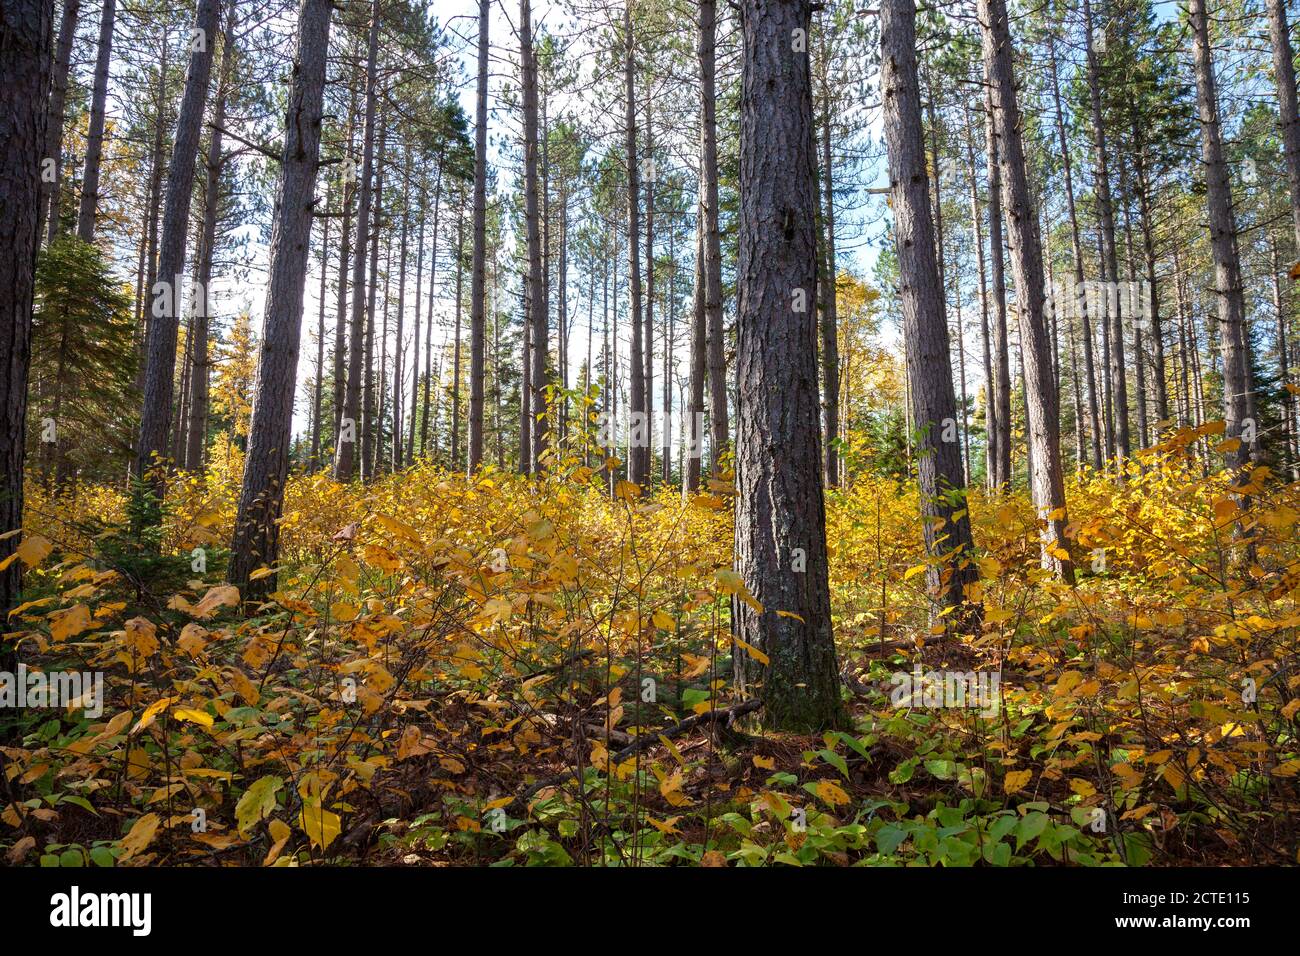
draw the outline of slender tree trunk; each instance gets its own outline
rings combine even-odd
[[[363,146],[355,240],[352,267],[352,300],[347,353],[347,371],[342,410],[339,420],[333,475],[336,480],[349,481],[355,477],[357,466],[358,420],[361,409],[362,378],[366,373],[363,353],[365,324],[366,258],[371,220],[372,181],[374,160],[375,126],[377,118],[377,62],[381,9],[379,0],[372,0],[367,52]]]
[[[53,165],[48,174],[42,169],[42,192],[38,209],[38,234],[44,230],[48,218],[48,241],[52,242],[60,230],[59,213],[63,168],[62,159],[67,90],[73,44],[76,36],[79,14],[82,0],[63,0],[59,33],[55,55],[49,104],[49,117],[46,134],[46,149],[42,160]]]
[[[994,399],[994,375],[993,354],[990,338],[989,310],[982,220],[978,196],[977,170],[973,143],[972,126],[968,107],[963,103],[963,112],[965,120],[965,142],[970,190],[970,206],[979,284],[981,319],[981,339],[985,380],[986,449],[985,460],[986,469],[985,486],[990,490],[995,487],[998,424],[996,403]]]
[[[1193,54],[1197,91],[1198,114],[1201,130],[1201,157],[1204,170],[1211,253],[1215,269],[1215,290],[1223,371],[1224,410],[1226,422],[1225,440],[1240,440],[1235,449],[1226,453],[1227,464],[1235,471],[1234,482],[1239,485],[1247,482],[1249,476],[1242,471],[1250,464],[1253,443],[1245,430],[1250,414],[1250,372],[1245,336],[1245,313],[1242,280],[1237,245],[1237,227],[1233,209],[1228,166],[1224,158],[1206,0],[1190,0],[1188,9],[1193,41]]]
[[[716,474],[721,458],[731,442],[728,413],[722,284],[722,263],[719,218],[719,186],[716,109],[716,0],[699,0],[699,37],[698,50],[701,84],[701,169],[705,214],[704,232],[705,290],[704,306],[706,314],[710,436],[713,467]]]
[[[269,281],[247,453],[227,579],[242,589],[246,601],[275,590],[276,574],[249,581],[249,574],[261,563],[273,568],[278,555],[278,526],[288,468],[299,344],[321,134],[323,96],[332,0],[302,0],[299,14],[298,37],[280,169],[279,193],[270,253]]]
[[[375,168],[375,183],[374,202],[371,213],[369,254],[370,258],[369,277],[364,314],[365,335],[361,382],[362,392],[360,426],[361,431],[360,474],[363,481],[368,482],[374,479],[376,472],[376,432],[381,430],[381,424],[375,420],[375,368],[374,357],[376,310],[379,285],[379,240],[383,218],[383,196],[387,159],[387,109],[380,111],[377,124],[378,146]],[[385,263],[385,320],[387,315],[387,277],[390,271]]]
[[[992,294],[995,307],[993,313],[993,357],[992,396],[996,431],[993,438],[995,452],[992,485],[995,490],[1009,490],[1011,478],[1011,405],[1010,367],[1007,334],[1007,315],[1003,229],[1003,194],[999,139],[991,92],[986,94],[986,125],[989,239]]]
[[[327,186],[325,200],[325,214],[322,218],[321,256],[320,267],[321,271],[318,304],[315,371],[312,394],[311,421],[311,444],[308,469],[313,475],[321,468],[321,443],[322,431],[321,420],[323,408],[323,383],[325,367],[326,305],[327,294],[330,227],[330,215],[329,211],[331,191]]]
[[[629,432],[628,477],[633,484],[644,485],[649,477],[649,424],[646,419],[647,401],[642,333],[642,289],[641,285],[639,204],[640,182],[637,147],[635,81],[635,42],[629,1],[625,0],[623,17],[625,108],[625,151],[628,199],[628,272],[630,320],[632,327],[630,363]]]
[[[810,1],[741,0],[740,15],[743,40],[740,122],[737,385],[738,401],[735,545],[738,572],[757,604],[733,599],[733,625],[738,641],[734,662],[736,691],[762,696],[765,724],[780,729],[815,733],[841,723],[843,716],[830,610],[819,422],[816,301],[817,245],[812,211],[817,204],[815,144],[809,57],[806,43],[812,14]],[[744,649],[747,644],[766,656],[766,665]]]
[[[1297,89],[1294,64],[1294,55],[1290,40],[1284,0],[1267,0],[1274,73],[1278,99],[1279,124],[1288,179],[1289,195],[1297,250],[1300,250],[1300,117],[1297,112]]]
[[[1025,400],[1032,469],[1032,495],[1042,525],[1042,563],[1070,583],[1074,576],[1066,532],[1068,526],[1059,443],[1058,395],[1055,387],[1045,318],[1042,252],[1036,215],[1032,207],[1021,130],[1021,121],[1012,72],[1012,50],[1005,0],[979,0],[979,18],[982,26],[985,73],[993,103],[1013,271],[1017,292],[1017,307],[1026,391]]]
[[[955,438],[956,414],[948,330],[931,207],[917,73],[914,0],[883,0],[880,10],[883,120],[888,156],[894,224],[893,236],[898,260],[912,407],[919,447],[918,464],[922,521],[927,554],[943,563],[927,566],[927,583],[936,618],[944,608],[966,608],[943,624],[965,630],[978,624],[977,607],[966,600],[965,586],[977,579],[970,522],[966,506],[961,453]]]
[[[154,465],[157,457],[166,454],[172,409],[180,301],[182,296],[188,226],[196,162],[218,23],[219,0],[199,0],[196,12],[195,30],[169,169],[159,257],[159,281],[152,290],[153,300],[146,350],[143,403],[135,474],[143,478]],[[161,480],[153,482],[156,492],[161,493]],[[161,518],[155,513],[148,518],[152,523]]]
[[[456,470],[461,468],[460,455],[461,404],[461,374],[463,297],[464,249],[464,206],[462,193],[457,203],[457,235],[456,258],[455,303],[455,329],[452,398],[451,469]]]
[[[1094,24],[1090,0],[1084,0],[1085,55],[1092,121],[1094,168],[1094,191],[1100,222],[1100,237],[1102,246],[1101,279],[1106,292],[1098,298],[1106,303],[1102,316],[1108,331],[1109,386],[1113,404],[1114,453],[1119,457],[1117,472],[1123,478],[1123,461],[1131,456],[1122,309],[1118,306],[1122,298],[1118,293],[1118,258],[1115,233],[1114,208],[1111,196],[1107,131],[1101,102],[1100,65],[1094,45]]]
[[[99,189],[100,171],[103,149],[105,118],[113,37],[116,15],[116,0],[103,0],[94,80],[91,97],[90,112],[82,179],[82,190],[79,209],[77,235],[83,241],[91,243],[94,239]],[[210,63],[210,51],[197,55],[208,56]]]
[[[650,96],[647,92],[646,103],[646,146],[643,162],[645,170],[645,256],[646,290],[644,305],[643,357],[644,365],[646,431],[645,472],[647,484],[653,480],[654,455],[652,437],[655,430],[652,426],[654,406],[653,317],[655,296],[654,214],[655,192],[655,163],[653,147],[653,128]]]
[[[528,283],[532,293],[528,301],[528,323],[532,332],[529,357],[531,364],[529,407],[530,411],[530,469],[533,474],[540,474],[548,437],[546,404],[548,341],[548,303],[544,286],[540,229],[538,157],[539,140],[538,125],[538,86],[536,53],[533,42],[530,0],[520,0],[520,39],[522,100],[524,125],[526,239],[528,262]]]
[[[406,276],[408,253],[411,166],[409,160],[409,151],[404,151],[405,157],[402,216],[402,226],[399,244],[399,264],[398,295],[395,328],[394,365],[392,389],[392,430],[393,434],[391,458],[391,465],[394,472],[403,468],[402,413],[405,401],[404,384],[403,349]]]
[[[228,7],[223,36],[222,59],[205,166],[204,209],[197,259],[197,277],[190,332],[187,441],[182,464],[187,471],[200,471],[204,466],[209,413],[210,370],[208,346],[211,305],[210,289],[215,251],[217,223],[220,215],[221,183],[225,159],[223,152],[223,133],[227,97],[233,74],[235,9],[232,1]]]
[[[1093,469],[1100,471],[1103,463],[1100,418],[1091,321],[1084,289],[1084,265],[1073,183],[1073,170],[1060,95],[1054,33],[1049,38],[1050,62],[1057,134],[1062,156],[1067,209],[1070,222],[1075,284],[1073,293],[1066,305],[1072,318],[1077,311],[1080,318],[1087,393],[1091,455]]]
[[[705,309],[704,212],[703,179],[701,175],[700,197],[697,204],[694,281],[694,289],[691,317],[690,374],[687,408],[686,436],[686,453],[683,463],[683,489],[686,494],[697,493],[700,487],[702,430],[700,426],[704,413],[704,391],[706,371],[706,353],[707,323]]]
[[[486,258],[487,86],[490,0],[479,0],[478,66],[476,104],[475,153],[472,236],[473,252],[471,287],[471,344],[468,470],[471,475],[481,466],[484,450],[484,419],[486,320],[485,312]]]
[[[1277,347],[1279,366],[1279,378],[1282,389],[1282,399],[1284,423],[1284,457],[1288,460],[1293,482],[1300,480],[1300,448],[1296,428],[1296,396],[1292,389],[1289,345],[1287,332],[1288,314],[1285,308],[1281,283],[1282,271],[1276,235],[1270,231],[1269,239],[1271,264],[1273,301],[1276,324]]]
[[[352,231],[352,205],[356,175],[353,157],[358,94],[356,78],[357,70],[354,63],[351,72],[349,107],[346,132],[346,163],[341,176],[343,184],[340,258],[337,279],[336,317],[332,363],[333,369],[333,401],[332,416],[336,458],[339,450],[340,424],[344,412],[347,371],[348,301],[348,272],[354,265],[351,249]]]
[[[425,227],[427,191],[422,183],[421,188],[421,199],[418,212],[419,226],[417,237],[417,260],[414,302],[415,306],[412,353],[412,386],[410,396],[408,430],[406,441],[406,459],[413,463],[416,459],[416,447],[415,443],[418,417],[420,375],[421,319],[424,256],[425,244]],[[431,309],[428,317],[429,335],[432,336],[433,317]]]
[[[835,229],[834,173],[831,138],[832,121],[830,88],[823,73],[823,97],[825,101],[821,138],[823,179],[825,192],[823,216],[825,244],[826,281],[821,300],[821,356],[823,391],[824,470],[827,488],[840,485],[838,443],[840,436],[839,408],[840,400],[840,365],[838,344],[837,281],[838,270],[836,258]],[[822,48],[825,57],[823,33]]]
[[[426,454],[429,447],[431,403],[431,391],[433,379],[432,342],[432,333],[434,305],[437,277],[437,258],[440,227],[441,191],[445,155],[440,151],[438,159],[438,173],[435,183],[435,195],[432,243],[430,254],[430,285],[427,308],[430,330],[425,340],[425,375],[423,381],[423,403],[421,413],[421,423],[420,446],[421,454]]]

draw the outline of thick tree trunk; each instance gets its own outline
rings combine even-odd
[[[690,374],[687,408],[686,433],[686,452],[683,464],[683,489],[686,494],[698,492],[701,478],[701,444],[703,440],[702,428],[698,427],[704,413],[704,388],[705,384],[707,324],[705,308],[704,217],[703,176],[701,176],[700,200],[697,205],[694,280],[694,290],[691,315]]]
[[[246,462],[232,544],[228,580],[242,589],[246,600],[275,590],[276,574],[250,582],[248,574],[261,564],[273,567],[278,555],[278,527],[288,466],[302,315],[321,136],[323,96],[332,0],[303,0],[299,11],[298,38],[280,168],[279,194],[270,251],[269,280]]]
[[[116,0],[103,0],[99,37],[82,178],[82,191],[80,199],[77,234],[84,242],[92,242],[94,238],[104,135],[105,117],[113,37],[116,15]],[[215,17],[212,24],[215,30]],[[210,51],[207,55],[210,64]]]
[[[468,470],[471,475],[481,466],[484,452],[484,417],[486,326],[485,306],[486,264],[487,83],[489,36],[489,0],[479,0],[478,66],[476,104],[475,148],[475,172],[473,196],[471,306],[470,408],[469,413]]]
[[[1026,411],[1031,463],[1031,490],[1042,526],[1042,563],[1069,583],[1075,578],[1066,535],[1068,525],[1059,442],[1058,396],[1053,375],[1049,342],[1044,313],[1044,289],[1041,246],[1036,213],[1032,208],[1021,129],[1021,121],[1012,72],[1012,50],[1005,0],[979,0],[979,18],[982,26],[985,73],[993,102],[1013,272],[1017,291],[1017,308],[1026,392]]]
[[[1224,157],[1212,53],[1205,0],[1190,0],[1188,9],[1193,41],[1193,54],[1197,91],[1198,114],[1201,130],[1201,158],[1204,170],[1211,253],[1215,269],[1215,289],[1223,372],[1224,411],[1226,421],[1225,440],[1239,439],[1237,447],[1226,454],[1227,464],[1237,472],[1233,480],[1240,485],[1249,479],[1241,470],[1250,463],[1253,443],[1243,433],[1246,420],[1250,418],[1250,371],[1245,339],[1245,313],[1242,280],[1237,245],[1237,227],[1233,209],[1228,167]]]
[[[60,26],[53,69],[46,137],[46,149],[42,160],[53,164],[52,175],[42,177],[42,193],[38,209],[38,235],[44,230],[48,216],[48,241],[53,241],[60,229],[59,211],[63,169],[62,160],[66,99],[72,50],[77,30],[79,13],[82,0],[63,0]]]
[[[365,373],[364,340],[366,312],[366,262],[371,219],[372,181],[374,161],[375,127],[377,119],[377,60],[381,10],[379,0],[373,0],[368,38],[365,96],[363,145],[355,239],[353,252],[351,292],[352,298],[347,355],[347,375],[337,436],[333,475],[336,480],[349,482],[355,475],[357,467],[362,385]]]
[[[151,291],[153,299],[146,348],[142,412],[135,473],[142,478],[155,466],[157,457],[166,454],[172,411],[179,314],[183,290],[188,226],[196,164],[218,24],[219,0],[199,0],[185,84],[169,168],[159,255],[158,279]],[[154,482],[155,490],[161,492],[161,483]]]
[[[0,560],[10,559],[0,574],[0,615],[8,621],[8,611],[20,603],[22,561],[10,558],[22,540],[17,532],[23,524],[25,450],[35,265],[39,242],[38,209],[41,193],[41,155],[47,144],[48,102],[52,63],[53,0],[4,0],[0,5],[0,122],[0,274],[0,425],[0,480],[3,484],[0,506]],[[13,643],[0,644],[0,671],[15,672],[17,656]],[[10,727],[1,727],[0,740],[7,740]]]
[[[935,226],[931,211],[926,155],[922,137],[921,106],[917,74],[914,0],[883,0],[880,10],[883,118],[894,219],[893,237],[898,261],[912,406],[919,450],[918,461],[922,522],[927,553],[939,562],[927,566],[927,583],[936,618],[944,608],[967,608],[943,621],[964,631],[978,624],[976,606],[967,601],[965,587],[979,576],[973,560],[973,542],[966,502],[961,454],[956,439],[956,413],[949,339],[941,276],[937,263]]]
[[[1293,50],[1290,42],[1289,29],[1283,0],[1267,0],[1275,81],[1277,90],[1279,113],[1279,124],[1288,179],[1290,201],[1297,249],[1300,250],[1300,117],[1297,112],[1297,92]]]
[[[815,140],[807,40],[811,14],[810,0],[741,0],[740,9],[743,45],[740,123],[737,383],[738,399],[735,547],[739,574],[760,606],[733,599],[734,628],[737,639],[768,657],[764,666],[741,644],[734,653],[735,687],[740,694],[757,694],[764,702],[764,721],[773,728],[809,732],[833,727],[844,719],[830,610],[820,447],[816,309]]]

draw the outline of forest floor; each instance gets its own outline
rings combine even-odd
[[[363,486],[295,476],[287,486],[281,568],[271,598],[253,607],[220,580],[238,492],[237,451],[202,478],[180,477],[169,487],[161,540],[132,538],[122,495],[97,487],[53,500],[32,482],[23,559],[29,599],[8,622],[26,668],[104,674],[103,712],[29,707],[3,753],[0,848],[11,862],[51,866],[401,864],[1183,865],[1292,863],[1297,860],[1300,585],[1300,488],[1257,468],[1246,512],[1220,475],[1205,476],[1195,450],[1219,440],[1213,426],[1178,433],[1117,476],[1072,476],[1067,489],[1079,582],[1053,582],[1040,567],[1037,522],[1024,494],[971,495],[984,621],[977,633],[953,635],[929,619],[915,490],[888,478],[861,478],[828,494],[832,605],[848,714],[842,728],[807,736],[764,731],[761,710],[732,698],[731,655],[762,653],[730,637],[729,604],[751,598],[731,566],[731,485],[721,480],[690,500],[621,483],[611,499],[601,474],[574,457],[539,483],[489,471],[473,483],[422,465]]]

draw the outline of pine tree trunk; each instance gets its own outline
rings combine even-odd
[[[1297,92],[1293,50],[1290,42],[1289,29],[1283,0],[1267,0],[1274,73],[1278,99],[1279,124],[1288,179],[1289,193],[1297,251],[1300,250],[1300,117],[1297,112]]]
[[[1058,140],[1062,155],[1067,209],[1070,222],[1075,284],[1072,297],[1066,305],[1072,320],[1077,311],[1080,317],[1087,396],[1091,455],[1093,469],[1100,471],[1103,465],[1100,417],[1091,320],[1086,299],[1083,294],[1084,284],[1084,265],[1073,183],[1073,170],[1061,101],[1054,38],[1053,34],[1049,39],[1049,47],[1053,97]]]
[[[716,0],[699,0],[699,36],[698,53],[700,65],[702,117],[701,122],[702,161],[701,170],[705,210],[704,236],[705,288],[704,306],[706,314],[710,436],[714,472],[718,471],[721,457],[730,445],[722,291],[722,263],[719,218],[719,185],[716,114]]]
[[[538,152],[539,146],[537,64],[532,33],[530,0],[520,0],[520,40],[522,101],[524,132],[524,173],[528,282],[531,292],[528,302],[528,324],[531,330],[530,351],[529,409],[530,413],[530,472],[540,474],[547,441],[546,401],[548,342],[548,302],[544,285],[540,228]]]
[[[358,461],[359,418],[361,409],[362,378],[366,373],[363,351],[365,326],[366,259],[371,221],[372,180],[374,163],[375,126],[377,119],[377,60],[381,10],[379,0],[372,0],[367,52],[363,141],[355,240],[352,252],[351,311],[348,340],[346,382],[337,432],[333,477],[339,481],[350,481],[355,477]]]
[[[825,189],[823,218],[825,243],[825,284],[821,297],[821,367],[823,390],[822,414],[824,438],[824,473],[827,487],[837,487],[840,483],[838,449],[836,443],[840,437],[839,410],[840,399],[837,298],[837,268],[835,238],[834,172],[831,145],[831,107],[830,92],[823,76],[823,94],[826,104],[823,118],[821,142],[822,152],[822,178]]]
[[[1245,314],[1242,280],[1237,245],[1237,227],[1233,208],[1228,167],[1224,157],[1212,53],[1205,0],[1190,0],[1188,11],[1193,40],[1193,54],[1197,91],[1198,114],[1201,130],[1201,157],[1204,170],[1211,253],[1215,269],[1215,289],[1223,372],[1224,413],[1226,421],[1225,440],[1240,439],[1237,447],[1225,455],[1229,467],[1238,471],[1233,480],[1240,485],[1249,479],[1242,471],[1250,462],[1253,443],[1243,433],[1249,418],[1250,371],[1245,338]]]
[[[917,72],[914,0],[883,0],[880,10],[883,118],[894,220],[893,236],[898,263],[911,401],[919,447],[918,464],[922,521],[927,554],[944,562],[927,566],[927,585],[936,618],[944,608],[966,608],[943,622],[964,631],[978,624],[977,607],[966,600],[965,587],[979,576],[973,560],[973,542],[966,504],[961,453],[957,443],[955,398],[951,374],[951,355],[941,275],[938,268],[935,223],[932,217]]]
[[[472,235],[473,251],[471,287],[471,344],[468,470],[472,475],[481,465],[484,452],[484,418],[486,327],[485,303],[486,269],[486,235],[487,96],[490,0],[479,0],[478,68],[476,101],[475,156]]]
[[[979,0],[979,18],[982,26],[985,73],[993,103],[1010,251],[1017,294],[1017,308],[1023,365],[1032,495],[1042,526],[1042,564],[1070,583],[1074,577],[1066,533],[1068,524],[1060,453],[1058,403],[1044,312],[1044,287],[1041,246],[1036,215],[1032,207],[1012,66],[1012,50],[1005,0]]]
[[[0,137],[0,280],[0,434],[0,472],[3,489],[0,501],[0,560],[9,559],[20,544],[23,520],[26,428],[35,266],[39,242],[38,209],[41,193],[41,156],[47,144],[48,103],[52,66],[53,0],[4,0],[0,6],[0,116],[4,118],[5,136]],[[20,602],[22,560],[10,560],[0,575],[0,614],[5,615]],[[0,644],[0,671],[15,672],[17,659],[14,643]],[[0,729],[0,740],[8,740],[9,728]]]
[[[200,471],[204,465],[209,414],[210,369],[208,346],[211,297],[210,291],[215,251],[217,221],[220,215],[221,181],[225,158],[223,152],[223,130],[227,98],[232,78],[234,55],[234,3],[229,6],[223,34],[222,58],[205,167],[204,208],[196,265],[197,293],[191,318],[189,361],[189,381],[187,439],[182,464],[187,471]]]
[[[993,351],[992,400],[994,410],[995,432],[993,438],[994,453],[993,488],[1000,491],[1009,490],[1011,479],[1011,432],[1010,365],[1008,344],[1003,227],[1003,205],[1002,174],[997,120],[992,103],[991,93],[986,93],[986,134],[990,270],[993,301]]]
[[[273,568],[278,555],[278,526],[288,468],[299,346],[321,136],[323,97],[332,0],[302,0],[298,23],[298,37],[280,169],[279,192],[270,250],[269,280],[247,452],[227,580],[241,588],[246,601],[275,590],[275,573],[250,582],[249,574],[262,563]]]
[[[767,656],[766,666],[739,645],[734,658],[735,687],[741,695],[756,694],[764,701],[764,723],[778,729],[815,733],[841,723],[843,714],[830,610],[819,422],[816,301],[817,249],[814,211],[817,204],[814,126],[807,41],[811,14],[810,0],[741,0],[740,13],[743,41],[740,119],[737,389],[738,393],[735,545],[738,573],[762,609],[734,598],[733,625],[737,638]]]
[[[88,243],[94,240],[105,123],[105,117],[114,27],[116,18],[116,0],[103,0],[98,44],[82,178],[82,193],[80,199],[77,234],[79,238]]]
[[[136,463],[136,476],[145,477],[159,457],[166,454],[171,421],[178,332],[178,315],[182,297],[188,227],[196,164],[218,24],[219,0],[199,0],[185,85],[169,167],[159,254],[158,281],[151,290],[153,298],[146,348],[142,412]],[[155,492],[161,492],[161,483],[154,481]],[[159,517],[155,513],[147,519],[154,523]]]
[[[48,241],[52,242],[60,230],[59,211],[62,180],[62,157],[66,101],[72,49],[77,30],[81,0],[63,0],[61,19],[53,70],[46,138],[46,146],[43,161],[53,163],[52,175],[48,180],[42,175],[42,192],[38,209],[38,235],[45,231],[48,216]]]
[[[629,320],[632,326],[630,369],[628,478],[633,484],[644,485],[649,478],[649,424],[646,420],[647,401],[643,347],[639,204],[640,182],[637,150],[634,40],[630,3],[625,0],[623,19],[624,45],[625,125],[625,154],[627,175]]]

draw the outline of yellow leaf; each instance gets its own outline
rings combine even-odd
[[[27,567],[34,567],[46,558],[52,551],[52,545],[47,539],[38,534],[34,534],[25,538],[15,552]]]
[[[249,574],[249,581],[256,581],[270,576],[275,573],[273,568],[263,566],[258,568]]]
[[[816,784],[817,795],[829,805],[834,806],[848,804],[850,799],[846,792],[831,780],[819,780]]]
[[[120,845],[124,852],[118,857],[118,862],[124,862],[144,850],[153,840],[160,822],[158,815],[154,813],[149,813],[137,820],[128,834],[121,840]]]
[[[300,815],[299,824],[313,845],[326,849],[341,833],[341,822],[338,815],[319,806],[305,804]]]
[[[93,626],[92,617],[86,605],[79,604],[65,610],[53,612],[50,616],[50,630],[52,640],[58,642],[77,635]]]
[[[747,652],[756,661],[761,665],[768,666],[770,658],[764,653],[750,644],[738,637],[733,635],[733,641]]]
[[[144,712],[139,720],[129,733],[133,735],[150,726],[155,720],[158,714],[162,712],[172,704],[178,701],[180,697],[164,697],[150,705]]]
[[[187,708],[179,708],[173,711],[173,717],[179,720],[187,721],[199,724],[210,730],[214,723],[214,718],[205,711],[197,709]]]
[[[1004,780],[1003,791],[1009,795],[1018,792],[1026,787],[1032,778],[1033,774],[1033,770],[1008,771]]]

